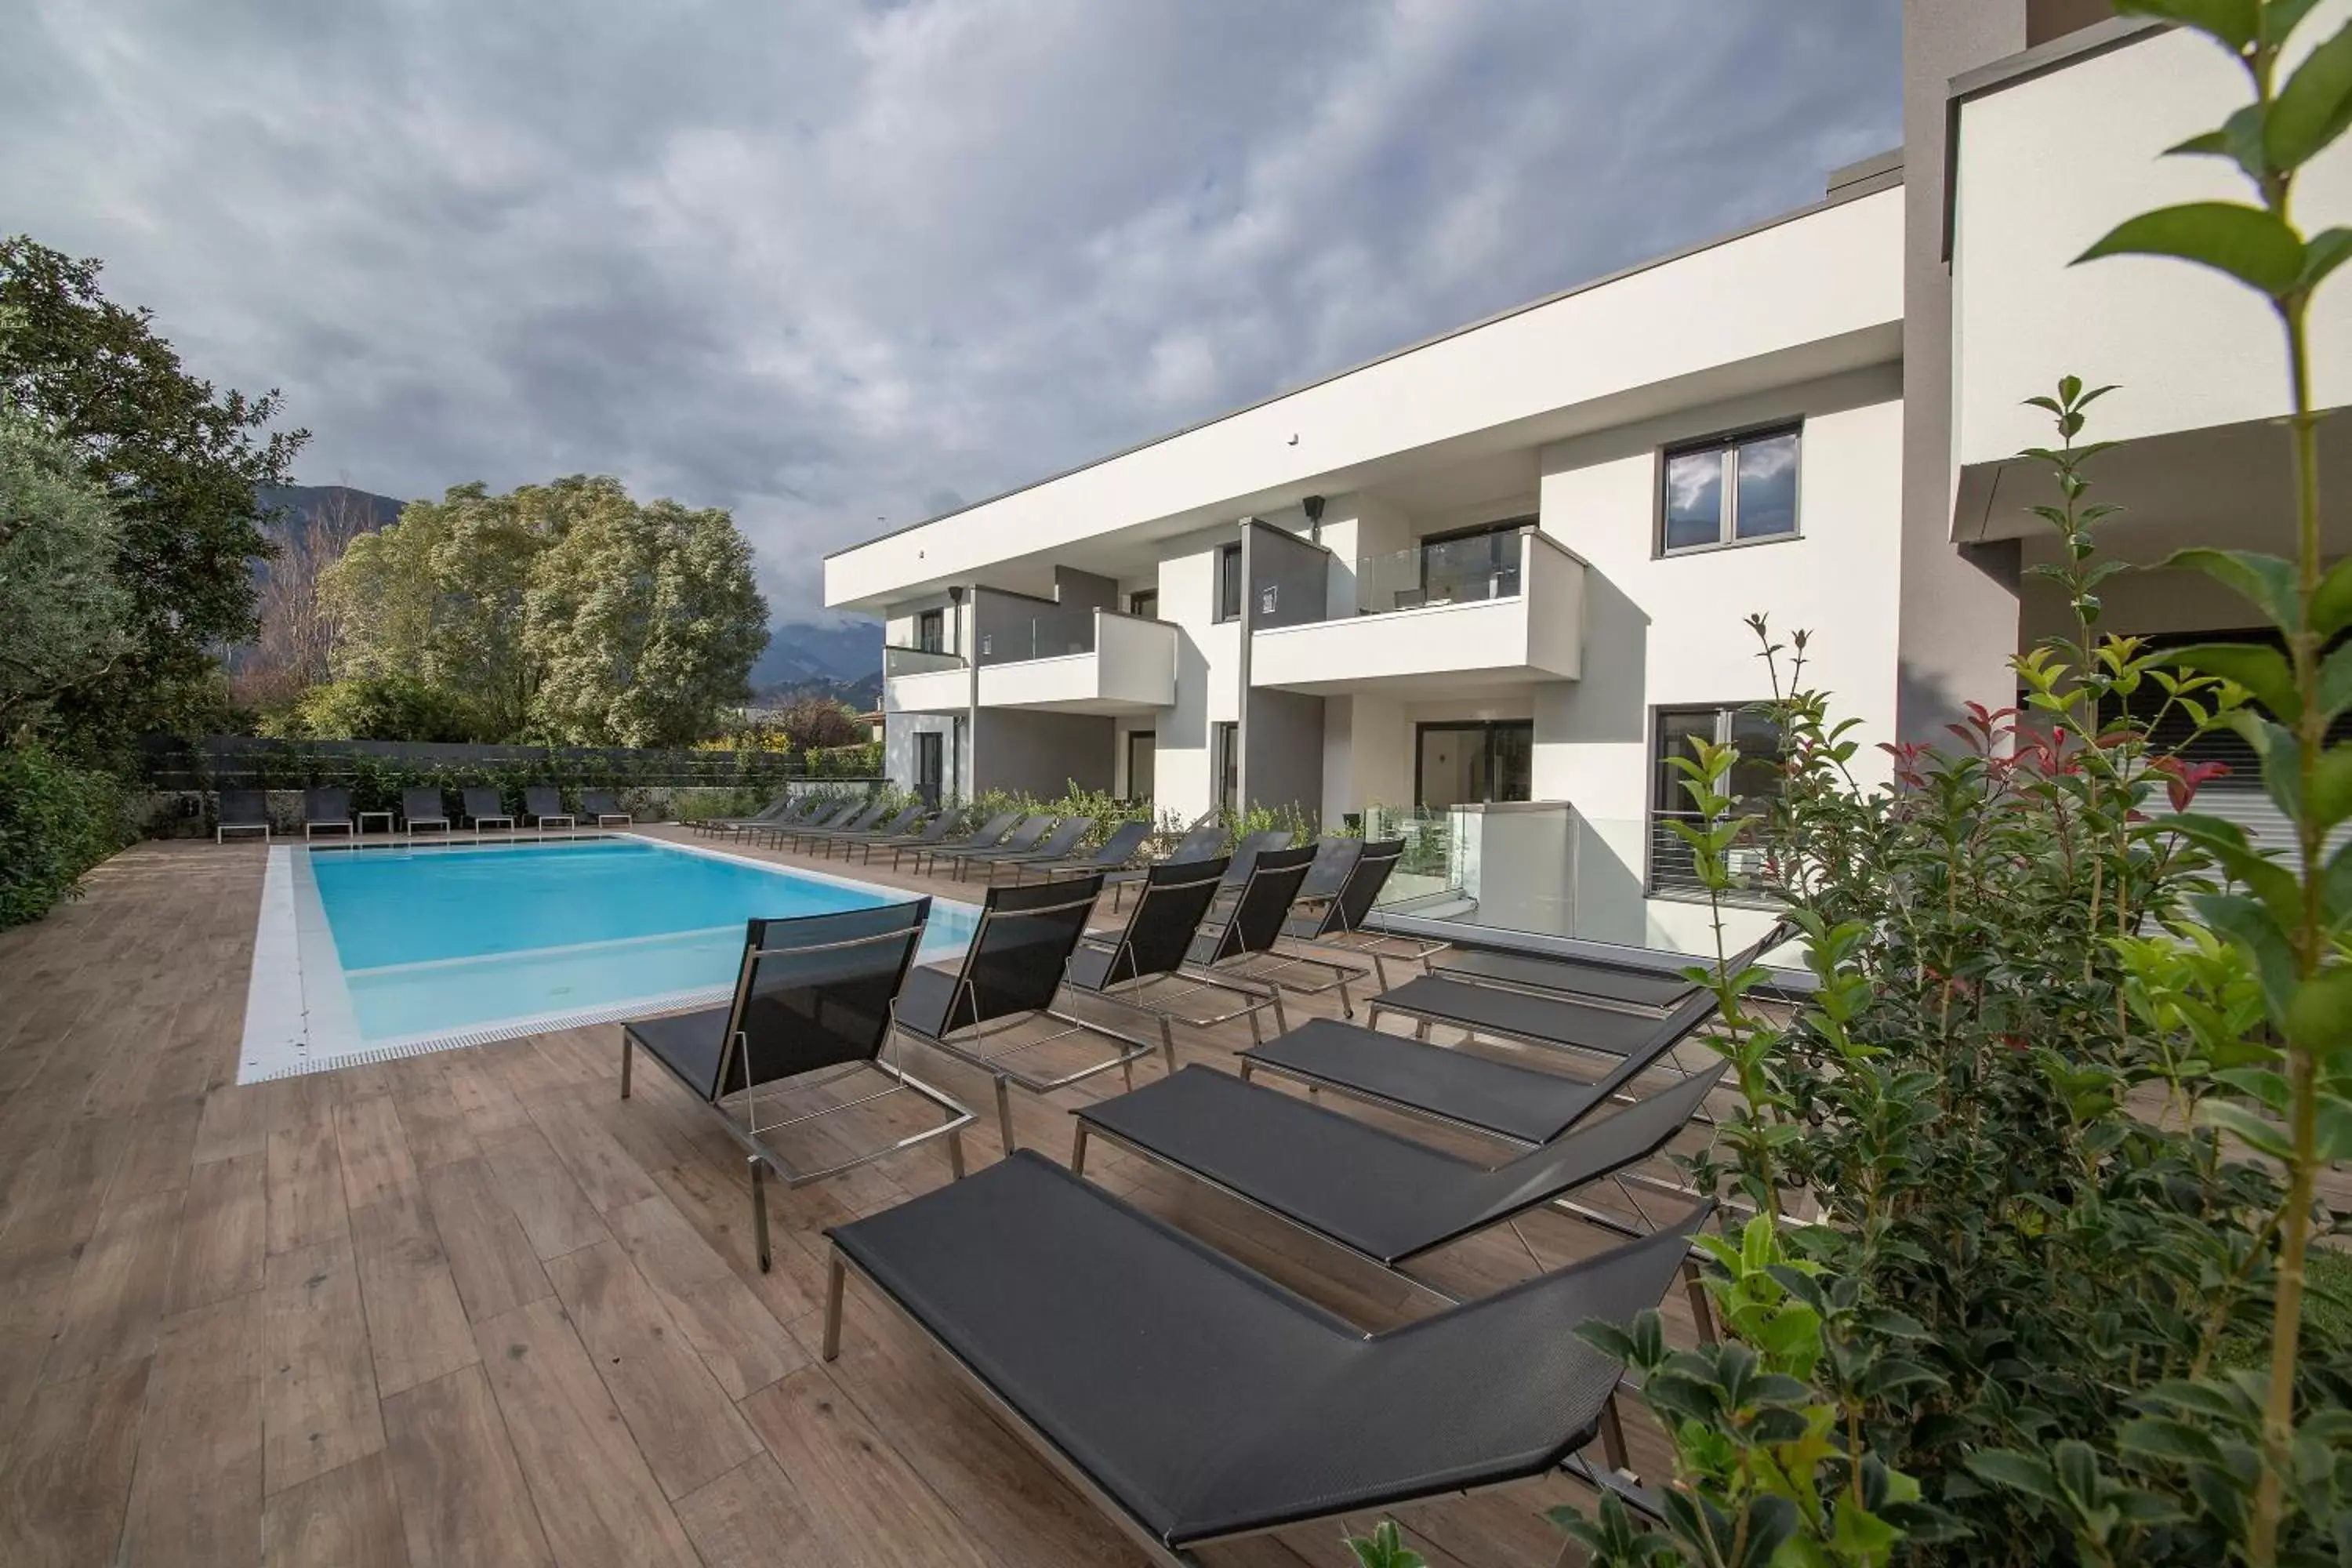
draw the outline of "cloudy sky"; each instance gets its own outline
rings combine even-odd
[[[1479,316],[1819,197],[1825,172],[1899,140],[1897,0],[650,0],[598,5],[445,0],[9,0],[0,22],[0,227],[105,263],[110,295],[148,306],[198,374],[249,390],[282,387],[292,420],[315,432],[297,477],[413,498],[478,478],[498,488],[580,470],[618,473],[635,490],[732,508],[757,544],[780,617],[814,608],[823,552],[1075,463]]]

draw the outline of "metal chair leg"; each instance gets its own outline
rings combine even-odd
[[[1616,1394],[1613,1390],[1604,1406],[1601,1420],[1601,1434],[1605,1461],[1611,1469],[1618,1471],[1630,1471],[1630,1459]]]
[[[632,1090],[633,1038],[625,1027],[623,1033],[624,1048],[621,1068],[620,1097],[624,1100],[630,1099]]]
[[[755,1156],[750,1160],[755,1247],[758,1264],[763,1273],[771,1271],[772,1264],[768,1217],[768,1209],[763,1163]]]
[[[1700,1342],[1706,1344],[1712,1344],[1717,1342],[1710,1302],[1704,1284],[1703,1274],[1695,1259],[1686,1259],[1682,1268],[1687,1297]]]
[[[1162,1015],[1159,1021],[1162,1042],[1162,1051],[1168,1073],[1172,1075],[1179,1069],[1172,1033],[1172,1026],[1166,1016]]]
[[[1338,989],[1343,1005],[1343,1016],[1351,1020],[1354,1016],[1347,981],[1343,978],[1339,981]]]
[[[1088,1142],[1089,1128],[1083,1120],[1076,1121],[1069,1168],[1074,1175],[1083,1175]]]
[[[960,1129],[948,1134],[948,1146],[952,1179],[961,1180],[967,1173]]]
[[[830,1255],[821,1359],[829,1363],[838,1358],[845,1275],[844,1261],[837,1251]]]
[[[1008,1080],[1001,1077],[995,1080],[995,1091],[1003,1151],[1008,1155],[1016,1151],[1017,1145],[1013,1129]]]
[[[1135,1086],[1133,1058],[1130,1058],[1121,1064],[1125,1089],[1131,1093]]]

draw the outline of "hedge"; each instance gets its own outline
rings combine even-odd
[[[79,895],[81,875],[128,843],[124,787],[113,773],[69,763],[39,746],[0,748],[0,930],[37,920],[64,900]]]

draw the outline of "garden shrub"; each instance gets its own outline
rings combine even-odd
[[[68,762],[44,747],[29,744],[0,749],[0,930],[38,919],[63,900],[79,895],[81,875],[128,843],[124,792],[114,773]]]

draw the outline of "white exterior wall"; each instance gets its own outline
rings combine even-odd
[[[1156,802],[1161,814],[1172,813],[1189,822],[1210,808],[1215,798],[1213,724],[1240,718],[1239,622],[1214,622],[1218,549],[1239,539],[1238,528],[1207,530],[1166,545],[1159,570],[1159,618],[1178,626],[1176,704],[1156,717]]]
[[[1800,627],[1811,632],[1805,684],[1834,693],[1836,712],[1863,720],[1856,770],[1866,781],[1885,772],[1875,744],[1894,736],[1897,624],[1893,586],[1899,563],[1901,405],[1898,369],[1889,366],[1560,443],[1543,453],[1541,525],[1589,561],[1582,679],[1535,687],[1534,796],[1571,802],[1587,826],[1580,848],[1579,931],[1602,939],[1688,946],[1682,909],[1644,895],[1653,710],[1663,706],[1735,704],[1769,697],[1769,679],[1743,616],[1766,612],[1780,641]],[[1660,447],[1679,440],[1799,415],[1804,418],[1800,462],[1799,538],[1664,558],[1654,551]]]
[[[2047,416],[2021,400],[2050,390],[2063,373],[2118,387],[2095,407],[2091,435],[2113,440],[2273,417],[2285,412],[2287,382],[2282,336],[2266,301],[2221,273],[2165,258],[2117,257],[2074,267],[2070,262],[2122,220],[2158,206],[2206,200],[2249,202],[2251,189],[2231,163],[2213,157],[2161,157],[2164,149],[2216,126],[2250,95],[2243,68],[2201,36],[2175,28],[1986,92],[1961,104],[1953,233],[1955,408],[1954,453],[1958,466],[1998,460],[2052,438]],[[2311,316],[2315,395],[2321,407],[2352,403],[2352,285],[2338,280],[2319,289]],[[2295,217],[2307,235],[2352,221],[2352,142],[2338,141],[2299,175]],[[2326,0],[2296,31],[2299,50],[2334,33],[2352,13],[2352,0]]]

